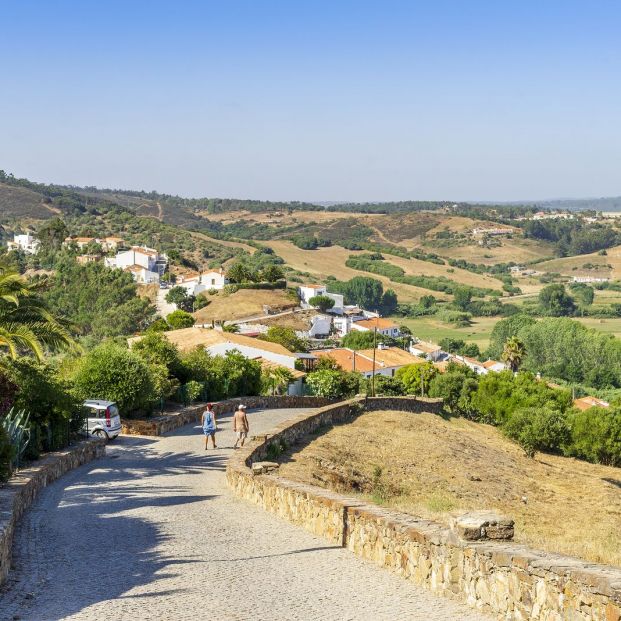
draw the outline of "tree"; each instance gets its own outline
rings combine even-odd
[[[325,397],[336,398],[348,397],[354,395],[358,391],[361,379],[360,375],[356,373],[347,373],[342,371],[330,370],[323,370],[315,371],[307,375],[307,384],[314,395]]]
[[[345,298],[346,303],[357,305],[368,310],[380,309],[382,307],[383,287],[381,281],[369,277],[361,276],[357,276],[346,282],[338,281],[329,281],[327,284],[330,292],[343,294]]]
[[[177,378],[183,382],[186,378],[186,374],[182,364],[179,349],[160,332],[155,331],[153,332],[148,332],[139,340],[134,343],[131,349],[147,362],[152,365],[158,364],[164,366],[167,370],[169,375]]]
[[[549,284],[540,291],[538,298],[540,307],[543,313],[547,315],[557,317],[574,315],[576,306],[573,299],[566,291],[564,285],[560,284]]]
[[[335,303],[334,299],[327,296],[321,295],[310,297],[309,304],[314,307],[318,308],[321,312],[325,312],[333,307]]]
[[[166,317],[167,322],[173,330],[186,328],[194,326],[195,321],[194,317],[190,314],[182,310],[175,310]]]
[[[303,339],[299,338],[292,328],[280,326],[272,326],[268,328],[267,333],[258,337],[262,340],[277,343],[281,345],[292,352],[302,352],[307,351],[308,347],[306,342]]]
[[[291,371],[285,367],[279,366],[271,366],[271,365],[262,369],[261,380],[264,392],[273,395],[285,393],[289,385],[295,379]]]
[[[44,252],[55,252],[60,250],[64,241],[69,235],[69,231],[61,218],[53,218],[39,229],[37,236],[41,243],[41,250]]]
[[[5,352],[12,358],[17,358],[21,353],[30,352],[39,360],[43,360],[45,348],[60,349],[72,347],[73,341],[65,324],[54,317],[41,297],[40,293],[46,284],[45,280],[30,282],[5,263],[0,263],[0,353]]]
[[[188,312],[193,311],[194,296],[189,295],[184,287],[176,286],[169,290],[165,297],[166,302],[176,305],[178,309]]]
[[[459,310],[466,311],[469,309],[470,304],[472,300],[472,292],[470,288],[464,287],[456,287],[453,292],[454,296],[454,304]]]
[[[397,308],[398,304],[398,299],[396,294],[393,289],[389,289],[383,294],[380,308],[383,314],[390,315],[394,313]]]
[[[284,278],[284,273],[280,267],[271,263],[261,270],[260,275],[261,280],[267,282],[274,283]]]
[[[480,354],[479,346],[475,343],[466,343],[464,340],[447,337],[438,342],[442,350],[450,353],[478,358]]]
[[[472,402],[472,396],[478,387],[478,375],[467,366],[454,363],[449,363],[445,373],[438,374],[431,380],[429,388],[429,395],[432,397],[441,397],[444,402],[444,406],[451,414],[455,415],[464,416],[472,419],[476,418],[476,412],[473,407]]]
[[[595,463],[600,463],[612,466],[621,466],[621,408],[617,405],[606,408],[594,407],[584,411],[574,411],[570,417],[572,444],[568,449],[568,453]]]
[[[487,353],[488,357],[494,359],[500,358],[505,344],[508,339],[515,336],[523,337],[523,332],[538,322],[533,317],[522,314],[517,314],[501,320],[497,323],[492,331],[490,338],[490,344]]]
[[[506,342],[501,357],[504,362],[508,364],[512,372],[517,372],[526,354],[526,350],[523,342],[516,337],[511,337]]]
[[[516,441],[524,450],[529,457],[533,457],[536,451],[558,453],[570,443],[571,435],[570,427],[565,414],[559,410],[544,407],[532,408],[519,408],[513,412],[503,426],[503,432],[510,438]]]
[[[430,362],[411,364],[398,369],[395,376],[403,385],[406,394],[424,396],[428,393],[431,381],[437,375],[438,371],[436,367]]]
[[[315,371],[322,370],[338,370],[342,371],[342,368],[334,358],[329,355],[325,356],[320,356],[315,365],[314,369]]]
[[[252,273],[250,269],[242,262],[239,261],[232,264],[229,268],[227,274],[228,279],[233,282],[238,283],[242,283],[250,281],[252,278]]]
[[[356,350],[373,348],[375,340],[378,343],[383,342],[385,337],[380,334],[374,335],[373,331],[366,331],[352,330],[341,339],[342,346],[351,349]]]
[[[139,410],[149,410],[152,403],[157,396],[151,371],[149,365],[141,356],[114,343],[105,343],[95,348],[86,355],[78,366],[73,378],[74,390],[80,399],[99,399],[116,401],[123,416]]]

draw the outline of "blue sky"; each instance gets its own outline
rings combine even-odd
[[[188,196],[315,200],[504,200],[621,195],[621,2],[528,1],[499,2],[431,0],[424,2],[306,1],[126,2],[0,0],[2,77],[0,84],[0,168],[40,181],[162,191]]]

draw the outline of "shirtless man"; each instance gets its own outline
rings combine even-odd
[[[241,442],[240,446],[243,447],[246,438],[249,431],[249,425],[246,413],[246,405],[239,405],[239,406],[233,417],[233,430],[236,434],[237,438],[233,447],[235,449],[239,448],[237,443]]]

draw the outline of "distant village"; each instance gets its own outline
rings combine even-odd
[[[379,313],[345,303],[343,295],[329,292],[322,284],[301,284],[297,289],[299,304],[293,308],[273,314],[270,308],[264,308],[264,316],[225,322],[236,327],[233,333],[214,322],[166,332],[167,338],[183,352],[202,346],[215,355],[235,350],[265,366],[286,367],[294,377],[288,388],[288,395],[303,395],[306,372],[311,372],[322,358],[330,357],[343,371],[360,373],[365,379],[377,376],[394,377],[396,372],[405,366],[430,362],[441,373],[452,363],[466,366],[479,375],[506,370],[508,366],[503,362],[495,360],[480,361],[474,358],[446,352],[437,344],[420,340],[414,335],[401,333],[400,327],[390,319],[381,317]],[[124,239],[114,236],[99,238],[70,236],[62,244],[78,251],[76,262],[83,264],[102,262],[107,267],[129,272],[138,285],[158,284],[160,288],[170,287],[169,279],[163,279],[170,266],[167,255],[145,246],[126,247]],[[267,332],[270,327],[297,314],[301,315],[307,327],[295,330],[297,336],[308,340],[310,352],[292,352],[281,345],[256,338]],[[230,283],[223,268],[198,272],[187,272],[174,275],[174,284],[183,288],[188,295],[196,296],[206,291],[219,292]],[[351,332],[373,332],[376,336],[376,347],[357,350],[333,345]],[[39,239],[28,233],[14,235],[14,239],[7,244],[9,250],[20,250],[27,254],[36,254],[40,248]],[[578,409],[610,406],[606,401],[588,396],[573,400]],[[310,301],[319,296],[329,298],[333,304],[329,309],[320,312]],[[538,273],[523,266],[513,266],[510,273],[527,277]],[[540,212],[531,217],[573,218],[572,214]],[[498,234],[511,233],[513,229],[499,230],[475,229],[476,234]],[[606,278],[574,277],[574,282],[605,282]],[[383,337],[400,341],[400,346],[385,343]],[[96,247],[100,252],[91,252]]]

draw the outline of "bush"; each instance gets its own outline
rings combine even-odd
[[[314,307],[318,308],[320,311],[324,312],[332,308],[335,303],[334,299],[327,296],[321,295],[310,297],[309,304]]]
[[[621,409],[618,405],[605,408],[594,407],[584,411],[574,411],[570,417],[572,443],[566,453],[594,462],[614,466],[621,466]]]
[[[81,400],[90,399],[102,399],[116,402],[123,417],[138,411],[148,411],[157,396],[155,384],[149,364],[139,355],[113,343],[106,343],[95,348],[84,358],[73,377],[75,393]]]
[[[81,401],[72,393],[69,383],[59,376],[56,370],[48,365],[24,358],[16,361],[7,361],[6,372],[8,379],[19,388],[14,396],[13,406],[15,411],[25,410],[30,413],[31,438],[25,454],[25,459],[37,459],[41,452],[64,448],[69,442],[71,433],[79,431],[82,421]]]
[[[195,321],[194,317],[190,314],[182,310],[175,310],[166,317],[167,322],[173,330],[187,328],[194,326]]]
[[[340,398],[353,396],[358,392],[362,378],[359,374],[327,369],[313,372],[307,376],[307,384],[314,395],[318,396],[334,398]]]
[[[0,483],[5,482],[11,474],[11,465],[13,454],[13,449],[11,445],[7,434],[3,426],[0,423]]]
[[[396,379],[402,383],[406,394],[415,395],[428,395],[431,382],[438,372],[431,361],[417,364],[411,364],[398,369],[395,375]]]
[[[280,326],[271,326],[264,335],[257,337],[262,340],[280,344],[288,350],[292,352],[304,352],[308,350],[308,346],[305,340],[298,337],[296,333],[292,328]]]
[[[544,407],[531,408],[533,407],[518,409],[511,413],[503,427],[503,432],[510,438],[516,441],[524,450],[528,456],[533,457],[536,451],[541,451],[555,453],[561,452],[570,442],[571,436],[570,428],[565,414],[560,411]]]

